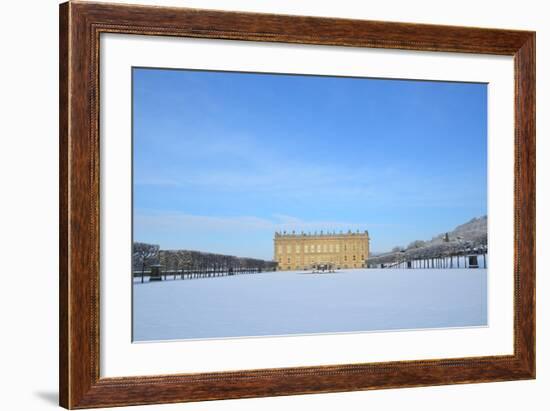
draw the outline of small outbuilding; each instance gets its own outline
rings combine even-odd
[[[153,264],[155,265],[151,265],[151,274],[149,280],[150,281],[161,281],[163,280],[162,275],[162,267],[164,267],[160,264]]]
[[[469,255],[467,256],[468,262],[468,268],[479,268],[478,260],[478,256],[476,255]]]

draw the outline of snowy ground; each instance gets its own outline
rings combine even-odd
[[[482,326],[487,324],[487,271],[483,269],[411,269],[375,269],[365,270],[359,269],[327,274],[313,274],[302,272],[275,272],[204,279],[167,281],[140,284],[134,282],[133,319],[134,341],[143,341],[196,338],[214,338],[298,334],[373,331],[425,328]]]

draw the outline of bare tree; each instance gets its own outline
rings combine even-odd
[[[424,247],[426,244],[426,242],[421,240],[416,240],[412,242],[407,246],[407,250],[419,248]]]
[[[141,282],[144,283],[144,273],[146,265],[152,264],[158,261],[159,255],[159,245],[147,244],[148,243],[133,242],[133,263],[134,267],[141,267]]]
[[[181,268],[185,270],[192,269],[207,273],[208,272],[218,273],[223,272],[233,273],[236,270],[255,270],[259,271],[270,270],[275,270],[276,266],[275,262],[258,259],[218,254],[189,250],[160,250],[160,258],[162,265],[171,269],[176,269]]]

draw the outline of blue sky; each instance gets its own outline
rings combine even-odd
[[[155,243],[166,249],[191,249],[271,259],[273,251],[272,238],[276,230],[297,231],[369,229],[372,251],[384,251],[417,239],[427,239],[487,212],[487,84],[218,72],[133,68],[133,116],[134,240]]]

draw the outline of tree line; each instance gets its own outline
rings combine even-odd
[[[439,242],[412,242],[407,248],[395,247],[391,252],[370,257],[368,263],[372,266],[379,264],[390,264],[402,261],[420,259],[443,258],[449,256],[465,255],[470,253],[479,254],[487,254],[487,233],[481,233],[476,235],[472,235],[467,241],[460,238],[449,240],[448,236],[444,237],[443,241]]]
[[[198,270],[231,271],[241,269],[257,269],[261,271],[270,271],[276,268],[276,262],[259,259],[219,254],[190,250],[161,250],[158,245],[138,242],[134,242],[133,247],[133,268],[134,272],[144,272],[149,270],[151,266],[160,264],[162,271]]]

